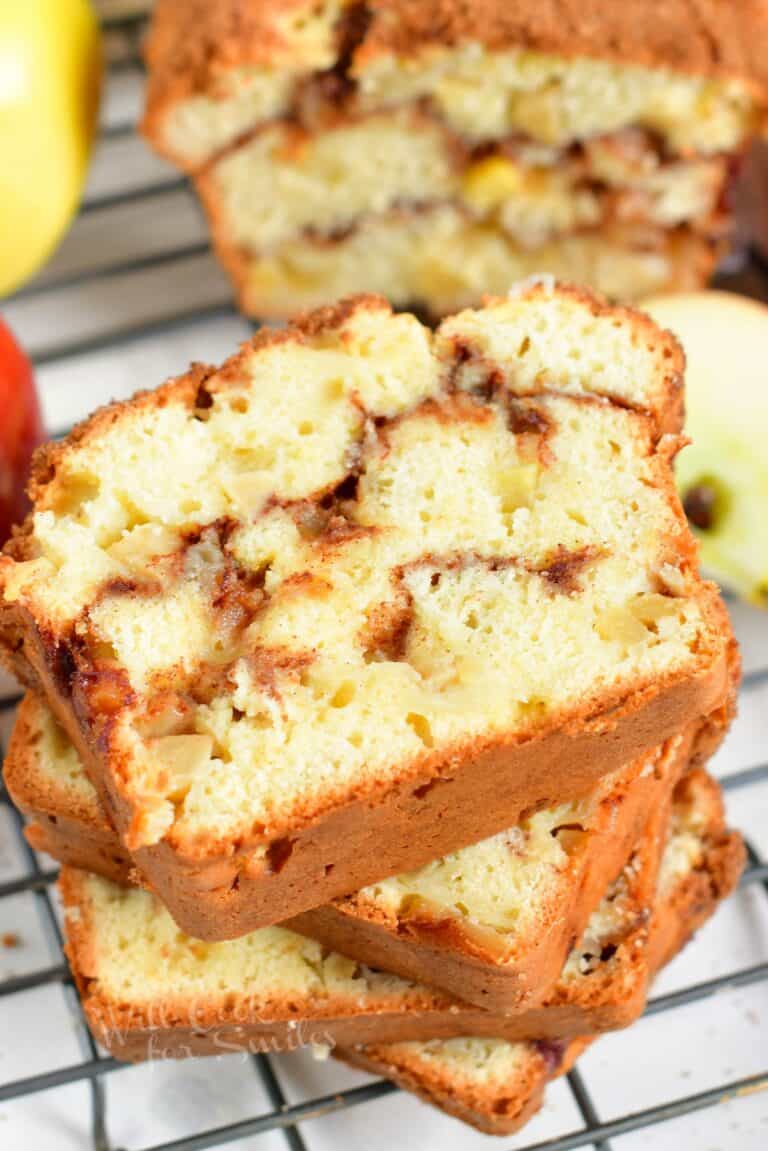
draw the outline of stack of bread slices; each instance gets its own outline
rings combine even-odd
[[[681,443],[683,355],[673,338],[640,314],[542,278],[428,328],[375,296],[359,297],[300,317],[282,331],[261,331],[221,368],[196,365],[184,376],[101,411],[36,457],[30,491],[34,510],[0,557],[0,638],[4,659],[27,688],[5,766],[6,786],[27,817],[30,843],[59,860],[69,959],[94,1036],[120,1059],[323,1046],[346,1061],[385,1075],[487,1132],[511,1132],[539,1107],[543,1090],[599,1032],[629,1024],[642,1012],[650,981],[735,884],[744,858],[740,837],[725,827],[719,790],[704,768],[732,714],[739,659],[718,590],[699,576],[696,550],[675,492],[671,465]]]

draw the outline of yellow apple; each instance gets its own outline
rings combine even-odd
[[[37,271],[58,243],[79,203],[95,131],[101,72],[100,36],[96,16],[87,0],[2,0],[0,7],[0,297],[12,291]]]
[[[735,294],[711,291],[648,299],[642,305],[658,323],[674,332],[686,352],[686,432],[693,442],[677,456],[677,477],[681,498],[701,545],[701,564],[720,582],[753,603],[768,607],[768,306]]]

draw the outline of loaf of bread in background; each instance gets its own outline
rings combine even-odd
[[[768,16],[761,0],[692,7],[680,0],[650,10],[645,0],[583,0],[469,5],[459,0],[352,0],[222,0],[218,3],[159,0],[147,45],[149,82],[144,131],[155,149],[194,176],[220,258],[230,272],[243,310],[257,316],[281,316],[358,290],[376,291],[436,315],[478,302],[483,293],[504,291],[517,277],[543,271],[590,284],[618,298],[696,288],[706,282],[730,225],[728,193],[736,158],[765,120],[768,97]]]

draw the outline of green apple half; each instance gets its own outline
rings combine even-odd
[[[701,545],[701,565],[722,584],[752,602],[768,608],[768,306],[734,294],[712,291],[648,299],[641,306],[660,324],[679,338],[686,354],[686,433],[693,442],[678,455],[676,473],[682,501]]]

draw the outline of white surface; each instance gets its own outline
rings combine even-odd
[[[629,1031],[600,1039],[578,1065],[603,1120],[763,1070],[768,1064],[768,985],[763,983],[643,1020]],[[232,1056],[180,1065],[158,1065],[119,1072],[107,1078],[109,1128],[113,1146],[136,1150],[270,1110],[251,1063]],[[90,336],[230,297],[225,281],[209,257],[204,254],[142,272],[20,299],[3,309],[29,348],[39,351],[81,335]],[[236,316],[185,324],[171,332],[40,368],[38,378],[49,428],[62,430],[95,406],[183,371],[191,359],[218,361],[248,335],[249,325]],[[566,1082],[552,1086],[544,1110],[518,1138],[493,1141],[401,1093],[301,1125],[309,1151],[461,1149],[522,1146],[576,1130],[583,1124]],[[203,242],[206,236],[197,209],[186,193],[172,187],[149,200],[92,212],[80,219],[43,278],[48,284],[78,271]],[[0,999],[0,1083],[77,1062],[82,1053],[69,998],[57,985]],[[768,959],[768,896],[756,886],[737,895],[661,978],[657,991],[672,990]],[[753,1095],[612,1141],[617,1151],[755,1151],[768,1147],[768,1096]],[[0,1149],[39,1151],[83,1151],[90,1147],[89,1087],[80,1083],[0,1106]],[[89,184],[89,199],[142,186],[145,181],[175,183],[175,174],[149,154],[137,138],[116,138],[101,144]],[[22,946],[0,950],[0,977],[32,971],[59,961],[42,930],[33,894],[0,901],[0,933],[17,932]],[[768,759],[768,685],[745,696],[735,728],[715,762],[720,776]],[[319,1064],[307,1054],[275,1057],[274,1064],[289,1103],[328,1094],[368,1080],[330,1060]],[[768,855],[768,783],[734,792],[728,799],[731,818]],[[768,665],[768,616],[736,605],[734,615],[747,669]],[[109,83],[104,115],[113,126],[136,116],[140,104],[138,75],[122,73]],[[21,875],[24,867],[7,812],[0,812],[0,882]],[[228,1145],[269,1151],[287,1146],[277,1131]],[[0,733],[7,736],[7,716]]]

